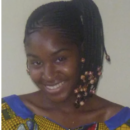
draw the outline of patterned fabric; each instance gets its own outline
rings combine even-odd
[[[103,123],[97,123],[87,124],[78,128],[72,129],[68,129],[58,124],[46,117],[39,116],[35,115],[29,110],[25,107],[27,106],[22,106],[24,105],[16,95],[15,96],[11,96],[2,100],[2,130],[130,130],[130,110],[129,108],[125,108],[115,116],[113,117],[109,120]],[[19,110],[18,111],[14,111],[17,110],[13,108],[19,108]],[[124,117],[125,114],[129,117],[126,118],[126,116]],[[12,104],[11,102],[12,99]],[[17,104],[16,102],[17,100]],[[11,107],[10,105],[11,103]],[[20,112],[21,110],[21,114]],[[125,113],[123,112],[127,112]],[[10,100],[7,100],[8,99]],[[20,106],[22,107],[19,107]]]

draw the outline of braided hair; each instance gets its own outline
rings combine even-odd
[[[78,47],[82,48],[82,55],[85,59],[85,61],[83,65],[81,70],[81,74],[85,72],[86,70],[88,71],[92,71],[96,73],[98,67],[102,67],[103,63],[103,57],[105,52],[108,61],[110,60],[109,56],[107,54],[104,44],[103,29],[101,17],[98,9],[94,2],[91,0],[73,0],[71,1],[66,1],[54,2],[43,5],[39,7],[35,10],[33,12],[28,19],[26,24],[24,42],[25,46],[27,45],[26,40],[26,39],[31,33],[42,30],[46,27],[57,30],[60,34],[63,37],[67,38],[77,45]],[[98,78],[95,86],[96,87],[98,82]]]

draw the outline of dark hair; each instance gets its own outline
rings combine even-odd
[[[96,72],[98,67],[102,67],[104,53],[108,56],[104,46],[103,28],[102,23],[102,22],[99,11],[97,7],[92,0],[75,0],[71,1],[66,1],[54,2],[47,4],[41,6],[34,11],[30,16],[28,20],[26,25],[24,42],[26,47],[26,37],[30,35],[32,33],[40,30],[45,28],[43,27],[48,27],[59,31],[61,35],[61,36],[65,37],[69,39],[78,45],[78,46],[83,48],[82,55],[85,59],[85,62],[81,73],[84,73],[86,70]]]

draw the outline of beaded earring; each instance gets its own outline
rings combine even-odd
[[[92,96],[94,93],[95,95],[96,89],[96,84],[99,78],[102,74],[101,70],[103,69],[100,67],[98,67],[96,71],[96,72],[89,71],[85,71],[84,74],[83,73],[80,77],[81,82],[79,83],[81,83],[78,88],[75,89],[74,92],[75,93],[77,98],[74,104],[76,108],[80,108],[79,107],[84,105],[85,103],[86,98]],[[106,53],[105,52],[106,56],[106,60],[110,62],[110,56]],[[85,62],[85,58],[81,58],[81,61],[82,65],[81,65],[82,67]]]

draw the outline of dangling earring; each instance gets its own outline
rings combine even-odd
[[[91,95],[95,94],[96,89],[95,85],[96,86],[97,79],[98,79],[100,75],[101,77],[102,72],[101,71],[101,67],[98,67],[96,72],[95,73],[91,71],[85,71],[83,75],[82,73],[80,77],[81,82],[79,83],[81,83],[78,88],[74,90],[75,95],[76,93],[76,98],[77,98],[74,104],[76,108],[80,108],[79,107],[84,105],[85,103],[86,98],[91,96]],[[85,58],[81,58],[81,61],[82,65],[80,66],[85,66],[83,65],[85,62]]]

